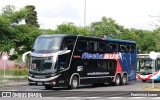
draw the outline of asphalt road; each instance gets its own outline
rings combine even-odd
[[[106,99],[113,100],[124,100],[124,98],[133,100],[137,99],[141,99],[148,98],[145,100],[149,100],[154,99],[160,100],[160,92],[154,92],[148,91],[143,88],[147,87],[151,87],[152,85],[152,83],[132,82],[130,84],[121,86],[114,86],[107,84],[99,86],[86,85],[84,86],[80,85],[78,89],[69,90],[66,88],[64,88],[56,87],[50,90],[46,90],[43,86],[27,86],[29,85],[19,86],[1,87],[0,88],[1,91],[4,92],[12,92],[16,93],[13,95],[11,95],[16,97],[18,95],[15,95],[17,92],[17,94],[19,93],[23,94],[24,93],[37,93],[41,94],[38,96],[43,97],[43,100],[45,99],[49,100],[53,99],[60,100],[64,99],[65,100],[91,100],[89,99],[102,100]],[[5,100],[10,99],[8,98],[2,98]],[[160,83],[155,83],[155,84],[159,85]],[[2,96],[2,92],[0,95],[1,96]],[[32,100],[32,98],[28,98],[30,99]],[[16,98],[18,100],[19,98],[18,99]]]

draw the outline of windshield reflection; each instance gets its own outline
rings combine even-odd
[[[40,37],[36,39],[33,49],[36,50],[49,50],[58,51],[60,47],[61,38],[57,37]]]
[[[54,72],[55,71],[54,69],[53,62],[52,64],[53,57],[46,57],[42,58],[38,57],[31,57],[31,62],[30,71],[41,72]]]

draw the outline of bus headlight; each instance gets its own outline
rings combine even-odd
[[[51,83],[53,84],[51,85],[55,85],[56,83],[54,79]]]
[[[33,77],[33,74],[30,74],[27,76],[32,77]]]

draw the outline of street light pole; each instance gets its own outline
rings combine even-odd
[[[5,59],[3,62],[4,71],[4,75],[3,75],[5,78]]]
[[[86,24],[86,0],[85,0],[84,7],[84,28]]]
[[[152,88],[154,88],[154,79],[153,78],[155,70],[155,62],[157,57],[157,53],[153,51],[151,51],[149,55],[149,56],[152,60],[153,61],[152,74]]]
[[[4,78],[5,76],[5,72],[6,66],[6,62],[8,58],[8,56],[4,55],[6,56],[1,57],[3,58],[3,62],[4,72]]]
[[[152,74],[152,78],[154,76],[155,68],[155,61],[157,60],[153,59],[152,61],[153,61]],[[152,79],[152,88],[154,88],[154,79]]]

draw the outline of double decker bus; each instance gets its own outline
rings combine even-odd
[[[38,37],[35,42],[32,50],[30,56],[30,64],[28,82],[29,80],[29,85],[45,86],[46,89],[51,89],[52,87],[63,86],[67,86],[73,89],[77,88],[81,84],[97,84],[112,83],[116,85],[126,85],[129,81],[136,80],[136,66],[137,62],[136,46],[136,42],[132,41],[124,40],[120,40],[105,38],[91,37],[75,35],[66,35],[58,34],[56,35],[43,35]]]
[[[151,80],[160,81],[160,55],[159,53],[156,60],[152,60],[149,56],[149,54],[138,54],[137,59],[138,57],[137,62],[137,76],[136,76],[138,80],[142,80],[140,81],[145,82]]]

